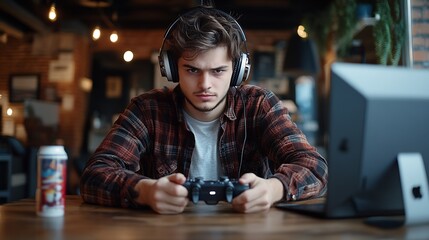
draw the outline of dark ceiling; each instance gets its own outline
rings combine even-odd
[[[189,0],[84,0],[0,0],[0,32],[8,32],[13,35],[56,30],[72,26],[78,26],[88,29],[92,28],[96,25],[106,28],[133,29],[151,29],[160,28],[165,29],[180,13],[189,8],[200,5],[201,1]],[[213,2],[216,7],[239,18],[239,23],[246,29],[290,29],[299,24],[303,14],[310,13],[326,6],[329,0],[218,0]],[[47,13],[51,2],[55,2],[59,17],[57,23],[52,23],[47,20]]]

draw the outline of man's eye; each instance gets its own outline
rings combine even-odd
[[[216,69],[212,71],[217,74],[220,74],[226,71],[222,69]]]
[[[197,73],[198,71],[198,69],[193,68],[189,68],[187,71],[190,73]]]

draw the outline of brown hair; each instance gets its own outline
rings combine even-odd
[[[243,39],[241,28],[233,17],[225,13],[211,7],[200,6],[186,13],[178,18],[166,41],[166,46],[176,59],[183,55],[184,50],[185,51],[193,52],[193,56],[195,56],[202,52],[212,49],[219,46],[225,46],[227,47],[229,58],[230,56],[234,63],[241,55],[241,45],[244,44],[245,39]]]

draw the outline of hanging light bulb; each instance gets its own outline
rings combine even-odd
[[[116,31],[113,31],[110,36],[110,40],[113,44],[114,43],[118,41],[118,35]]]
[[[52,3],[49,9],[48,16],[49,20],[53,22],[56,21],[57,17],[56,6],[55,8],[55,3]]]
[[[13,111],[12,108],[9,107],[6,112],[7,116],[12,116],[13,115]]]
[[[93,40],[97,40],[99,39],[101,35],[101,31],[99,27],[100,26],[96,26],[93,31],[92,36]]]
[[[305,31],[305,27],[303,25],[299,25],[297,30],[297,34],[302,38],[307,38],[308,36],[307,32]]]
[[[123,56],[123,59],[127,62],[133,61],[132,60],[134,56],[133,57],[133,52],[131,51],[126,51]]]

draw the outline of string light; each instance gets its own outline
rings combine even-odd
[[[7,116],[12,116],[13,115],[13,111],[12,108],[8,108],[6,112]]]
[[[113,31],[110,36],[110,40],[113,44],[114,43],[118,41],[118,35],[116,31]]]
[[[48,17],[50,21],[54,22],[55,20],[56,22],[57,17],[56,6],[55,8],[55,3],[52,3],[49,9]]]
[[[297,34],[302,38],[307,38],[308,36],[307,32],[305,31],[305,27],[301,25],[299,25],[297,30]]]
[[[123,56],[123,59],[127,62],[133,61],[132,60],[134,56],[133,57],[133,52],[131,51],[126,51]]]
[[[96,26],[93,31],[92,36],[93,40],[97,40],[99,39],[101,35],[101,31],[99,27],[100,26]]]
[[[97,3],[97,8],[98,12],[104,23],[107,27],[109,29],[116,29],[115,23],[114,22],[116,22],[118,18],[118,15],[115,11],[112,16],[112,20],[111,20],[107,17],[106,16],[100,8],[100,7]],[[92,32],[92,37],[94,41],[96,41],[101,38],[102,32],[101,34],[101,30],[99,26],[96,26]],[[109,38],[112,43],[114,43],[118,42],[119,38],[119,35],[117,31],[115,30],[113,30],[110,35]]]

